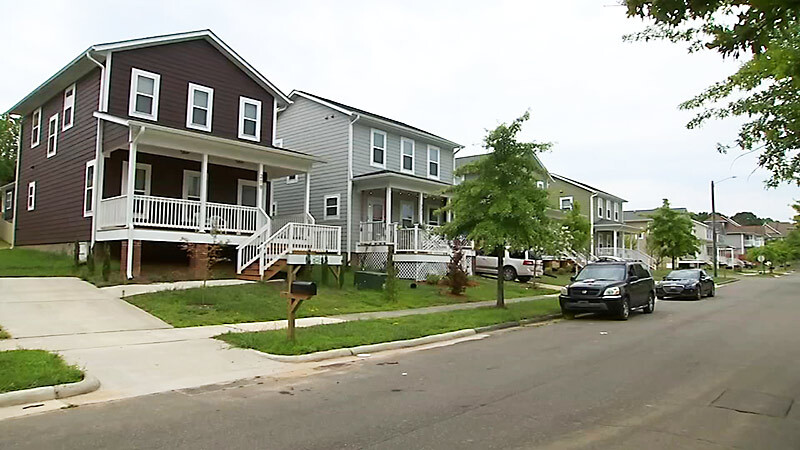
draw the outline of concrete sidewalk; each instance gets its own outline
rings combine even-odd
[[[120,298],[147,293],[157,292],[171,290],[180,290],[196,288],[203,286],[203,281],[185,281],[145,284],[132,284],[112,286],[99,288],[100,291],[116,298]],[[207,287],[240,285],[254,283],[251,281],[232,279],[227,279],[223,280],[207,280]]]

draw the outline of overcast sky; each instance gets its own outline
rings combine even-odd
[[[612,0],[531,1],[320,1],[152,1],[127,2],[74,0],[45,6],[37,2],[6,3],[0,22],[5,38],[0,85],[0,110],[6,110],[91,44],[209,28],[286,93],[299,88],[411,124],[466,145],[463,155],[483,152],[480,146],[485,130],[518,117],[528,108],[533,113],[521,137],[556,144],[542,159],[550,171],[581,181],[629,200],[625,209],[653,208],[669,197],[672,204],[696,211],[710,211],[709,182],[737,174],[739,178],[726,181],[717,188],[717,209],[729,215],[742,210],[787,221],[792,214],[788,204],[800,196],[797,186],[764,190],[765,170],[755,170],[755,156],[719,155],[714,144],[734,140],[737,123],[713,123],[700,130],[686,130],[685,124],[693,114],[677,110],[677,104],[737,69],[736,61],[724,61],[715,53],[688,55],[682,46],[665,43],[623,43],[622,35],[643,28],[641,21],[625,18],[625,10]]]

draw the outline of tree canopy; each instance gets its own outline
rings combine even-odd
[[[19,125],[17,120],[7,115],[2,115],[0,118],[0,186],[15,180],[16,172],[16,159],[19,130]]]
[[[760,218],[755,214],[751,212],[738,212],[729,218],[733,220],[741,225],[762,225],[767,222],[772,222],[772,219],[768,218]]]
[[[734,147],[750,152],[758,152],[758,164],[772,172],[766,184],[773,187],[785,182],[800,185],[800,63],[800,25],[797,18],[800,13],[800,0],[743,1],[739,0],[662,1],[652,0],[625,0],[629,16],[650,19],[653,24],[641,32],[626,36],[626,40],[643,40],[662,39],[687,43],[689,52],[705,49],[715,50],[725,57],[744,57],[748,59],[737,72],[681,104],[680,109],[702,110],[687,124],[687,128],[698,128],[709,120],[739,117],[745,119],[732,143],[718,143],[717,150],[724,153]]]
[[[574,252],[581,253],[585,252],[589,248],[591,237],[591,223],[587,217],[581,214],[581,205],[577,201],[573,203],[573,208],[565,216],[562,222],[562,229],[565,234],[565,248]]]
[[[668,200],[664,198],[662,206],[649,216],[652,220],[649,225],[648,246],[658,260],[665,258],[670,258],[674,269],[675,267],[676,259],[688,255],[692,255],[697,252],[700,242],[693,232],[693,224],[689,215],[671,209]]]
[[[518,142],[517,137],[524,122],[530,118],[528,112],[508,124],[504,123],[488,133],[484,139],[484,147],[491,152],[484,157],[457,170],[456,175],[465,177],[463,182],[446,190],[452,197],[445,209],[453,212],[453,220],[442,227],[441,232],[450,238],[464,236],[479,243],[483,248],[501,254],[506,247],[518,250],[525,250],[533,248],[546,248],[554,239],[553,226],[546,214],[549,204],[547,191],[536,186],[536,181],[543,176],[541,167],[536,161],[535,154],[549,149],[552,144],[535,142]],[[498,306],[503,306],[502,276],[498,276]]]

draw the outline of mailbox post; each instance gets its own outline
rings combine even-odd
[[[289,340],[295,341],[295,325],[296,313],[303,301],[309,299],[317,294],[317,287],[314,282],[300,281],[294,281],[294,276],[296,272],[293,267],[289,267],[289,276],[287,280],[287,287],[288,291],[280,293],[287,298],[287,336]]]

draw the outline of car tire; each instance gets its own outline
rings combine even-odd
[[[666,297],[662,295],[657,295],[657,298],[660,300],[662,300]]]
[[[643,308],[643,312],[647,314],[651,314],[654,312],[655,306],[655,295],[652,293],[650,293],[647,305]]]
[[[617,320],[628,321],[630,314],[630,302],[628,298],[624,298],[617,314]]]
[[[513,281],[517,278],[517,274],[515,269],[511,266],[505,266],[503,269],[503,277],[505,281]]]
[[[708,295],[708,297],[715,297],[715,285],[712,285]]]
[[[696,295],[693,299],[697,301],[702,300],[703,296],[702,293],[702,289],[700,286],[697,291]]]
[[[567,311],[562,309],[562,317],[566,320],[573,320],[575,317],[575,313],[570,311]]]
[[[526,283],[530,281],[532,277],[530,276],[518,276],[517,279],[522,283]]]

